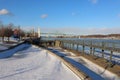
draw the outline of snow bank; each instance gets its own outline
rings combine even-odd
[[[9,49],[7,47],[0,45],[0,50],[4,50]]]
[[[108,80],[120,80],[120,77],[119,77],[113,73],[109,72],[111,71],[106,70],[103,68],[92,62],[87,59],[83,58],[85,57],[79,56],[80,57],[74,56],[69,56],[66,54],[70,54],[69,51],[64,50],[64,52],[58,49],[50,48],[51,51],[60,56],[65,56],[63,58],[72,64],[83,72],[90,76],[92,79],[93,80],[105,80],[103,79]]]
[[[106,80],[120,80],[120,76],[119,78],[118,76],[103,68],[92,62],[87,59],[83,58],[85,57],[79,56],[81,57],[68,57],[73,59],[78,62],[79,62],[90,69],[91,70],[93,71],[104,78]]]
[[[0,59],[10,57],[14,54],[16,53],[14,52],[16,52],[23,49],[29,47],[27,46],[31,46],[26,44],[22,44],[12,49],[2,52],[0,52]]]
[[[72,71],[65,66],[62,62],[52,55],[47,53],[47,51],[45,50],[43,50],[34,46],[29,47],[28,49],[21,51],[16,52],[16,54],[14,54],[11,58],[1,59],[0,60],[0,80],[80,80]],[[14,50],[11,50],[12,54],[13,53],[12,51]],[[25,46],[24,44],[23,46]],[[17,50],[16,48],[15,50]]]
[[[58,47],[57,48],[49,47],[48,50],[51,50],[52,52],[56,52],[60,53],[59,52],[63,54],[61,55],[70,56],[76,56],[74,53],[67,50],[63,50],[62,48]],[[56,54],[59,55],[61,54]]]

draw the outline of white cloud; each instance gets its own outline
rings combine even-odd
[[[96,4],[98,1],[99,0],[88,0],[94,4]]]
[[[0,11],[0,15],[6,15],[13,16],[13,14],[6,9],[1,9]]]
[[[47,18],[48,16],[48,14],[42,14],[40,17],[43,19]]]
[[[6,9],[1,9],[0,11],[0,15],[8,15],[9,13],[10,12]]]

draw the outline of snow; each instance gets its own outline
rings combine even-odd
[[[52,55],[48,53],[49,52],[45,50],[28,44],[23,44],[13,49],[3,52],[0,53],[0,57],[4,59],[0,59],[0,80],[80,80],[77,75],[72,72],[65,64],[58,59]],[[71,63],[76,67],[88,75],[93,79],[91,80],[120,80],[120,77],[119,77],[116,75],[92,62],[88,60],[83,57],[80,56],[78,57],[72,54],[75,54],[66,50],[61,50],[61,48],[54,48],[50,47],[52,48],[48,48],[57,55],[62,57],[66,60]],[[9,57],[10,58],[5,58],[5,57]]]
[[[15,48],[2,52],[0,52],[0,59],[10,57],[14,54],[16,53],[14,52],[16,52],[23,49],[27,48],[29,45],[25,44],[23,44]]]
[[[92,62],[87,59],[83,58],[85,57],[79,56],[71,56],[67,55],[67,53],[70,54],[70,52],[66,50],[63,50],[66,52],[61,51],[58,47],[58,50],[57,48],[53,49],[55,48],[51,48],[49,49],[53,52],[55,52],[55,54],[56,54],[63,57],[64,59],[71,63],[76,67],[88,75],[93,79],[91,80],[105,80],[103,79],[108,80],[120,80],[120,77],[119,77],[113,73],[107,70],[106,70],[103,68]]]
[[[59,53],[59,52],[63,54],[61,55],[72,56],[76,56],[74,53],[67,50],[63,50],[62,52],[62,48],[58,47],[50,47],[47,49],[52,50]],[[59,55],[61,54],[56,54]]]
[[[5,54],[11,54],[12,52],[12,57],[8,58],[0,59],[0,80],[80,80],[74,73],[59,60],[55,57],[47,52],[46,50],[38,48],[39,47],[31,46],[26,44],[22,44],[24,45],[19,46],[16,48],[8,51],[3,54],[7,53]],[[27,48],[21,51],[22,48],[24,48],[22,47]],[[18,51],[19,49],[20,51]]]
[[[79,56],[81,57],[68,57],[73,59],[78,62],[79,62],[90,69],[91,70],[100,75],[106,80],[120,80],[120,77],[119,77],[116,75],[105,69],[101,67],[96,64],[95,64],[92,62],[88,60],[83,57]]]
[[[9,40],[14,42],[18,42],[18,40],[12,37],[9,37]],[[8,37],[4,37],[4,41],[8,41]],[[2,37],[0,37],[0,41],[2,41]]]
[[[0,50],[2,50],[9,49],[7,47],[0,45]]]

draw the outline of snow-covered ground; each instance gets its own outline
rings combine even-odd
[[[57,58],[54,56],[48,53],[49,52],[45,50],[28,44],[23,44],[13,49],[7,51],[3,53],[0,53],[0,54],[5,54],[6,57],[6,54],[9,58],[0,59],[0,80],[80,80],[77,75],[72,72],[66,65]],[[63,57],[65,59],[69,62],[71,63],[79,69],[88,75],[93,79],[91,80],[120,80],[120,78],[114,74],[93,63],[86,59],[82,57],[76,57],[73,53],[66,50],[62,50],[61,48],[52,48],[52,47],[48,49],[50,50],[59,56]],[[8,56],[11,55],[11,57]],[[0,56],[1,58],[1,55]]]
[[[120,80],[120,77],[119,77],[111,72],[101,67],[96,64],[95,64],[87,59],[86,59],[83,57],[69,57],[67,58],[71,58],[76,61],[79,62],[85,66],[89,69],[93,71],[104,78],[106,80]],[[89,74],[91,74],[90,72]]]
[[[10,37],[9,40],[14,42],[18,42],[18,39],[16,38]],[[4,37],[4,41],[8,41],[8,37]],[[2,41],[2,37],[0,37],[0,41]]]
[[[0,50],[5,50],[12,46],[14,46],[18,44],[24,42],[22,41],[21,41],[17,42],[19,41],[11,37],[10,38],[10,42],[14,42],[12,43],[2,42],[2,38],[0,36]],[[7,41],[7,37],[6,38],[5,36],[4,41]]]
[[[22,44],[18,46],[17,47],[6,51],[0,52],[0,59],[1,59],[5,58],[10,57],[16,53],[18,51],[23,50],[29,47],[31,45],[26,44]]]
[[[0,50],[4,50],[8,49],[8,48],[2,45],[0,45]]]
[[[64,60],[65,59],[69,62],[73,64],[82,71],[88,75],[93,79],[91,80],[104,80],[102,79],[109,80],[120,80],[120,77],[119,77],[113,73],[103,68],[92,62],[88,60],[83,57],[79,56],[79,57],[72,55],[75,54],[65,50],[63,51],[61,51],[61,48],[53,48],[51,47],[48,49],[60,56],[64,56]],[[69,56],[70,55],[72,56]]]
[[[11,50],[4,53],[8,54],[12,53],[13,55],[13,56],[8,58],[0,59],[0,80],[80,80],[74,73],[59,60],[55,57],[47,52],[47,51],[34,46],[28,45],[24,44],[26,45],[22,45],[17,47],[13,50]],[[24,46],[25,49],[21,51]],[[19,49],[20,51],[18,51]],[[1,52],[0,54],[2,54]]]

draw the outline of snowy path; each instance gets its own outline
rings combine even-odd
[[[4,59],[0,59],[0,80],[81,80],[69,69],[59,60],[55,57],[50,54],[48,54],[46,50],[43,50],[34,46],[32,46],[30,47],[29,48],[22,51],[15,52],[17,53],[12,56],[12,57]],[[12,51],[7,52],[9,53]]]

